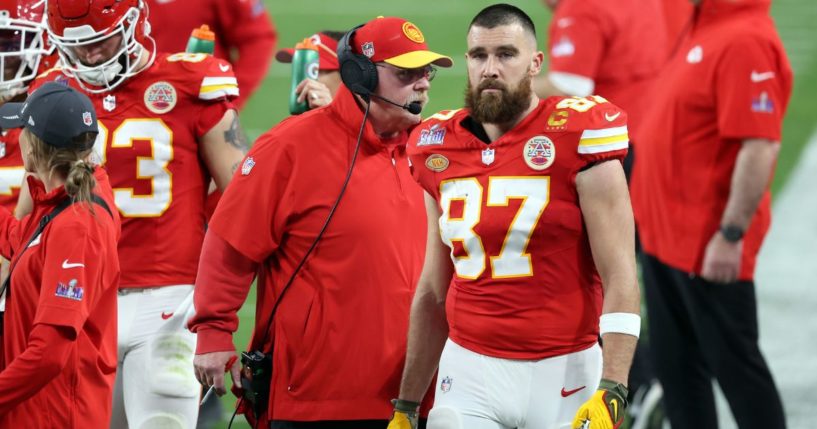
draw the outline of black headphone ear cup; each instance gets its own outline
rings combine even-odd
[[[339,70],[341,79],[345,86],[353,92],[365,97],[374,92],[378,83],[378,77],[375,64],[367,57],[363,55],[355,53],[351,47],[350,42],[355,32],[360,26],[357,26],[344,35],[339,42],[337,51],[339,63]]]

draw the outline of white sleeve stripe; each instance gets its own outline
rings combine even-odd
[[[199,98],[203,100],[212,100],[229,96],[239,96],[239,91],[237,87],[232,88],[227,88],[209,92],[199,94]]]
[[[237,85],[237,79],[234,77],[204,77],[202,81],[201,86],[221,85],[228,84]]]
[[[626,139],[623,140],[609,143],[608,144],[591,146],[578,146],[578,153],[583,154],[596,154],[600,153],[616,151],[626,149],[628,148],[629,141]]]
[[[595,86],[594,80],[588,77],[570,73],[550,71],[547,76],[552,85],[564,93],[573,96],[586,97],[592,94]]]
[[[608,137],[619,135],[625,135],[628,133],[627,126],[616,127],[603,129],[597,129],[593,130],[589,129],[583,131],[581,139],[590,139]]]

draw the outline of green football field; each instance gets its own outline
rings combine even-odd
[[[404,17],[417,24],[423,32],[431,49],[452,57],[456,63],[453,68],[439,70],[430,90],[430,104],[424,112],[460,107],[466,78],[463,56],[465,49],[465,33],[470,20],[481,8],[495,2],[480,0],[457,1],[449,0],[380,1],[348,0],[341,2],[310,0],[288,2],[265,0],[278,32],[278,47],[290,47],[301,39],[321,30],[344,30],[379,15]],[[774,0],[773,12],[796,73],[794,91],[784,126],[784,138],[773,188],[775,192],[782,189],[800,154],[815,129],[817,122],[817,51],[817,29],[809,24],[817,20],[817,12],[811,0]],[[241,115],[243,125],[252,140],[288,115],[287,103],[290,86],[290,70],[288,65],[274,63],[262,87],[254,94]],[[510,1],[526,11],[535,21],[541,49],[545,46],[547,29],[550,13],[540,0]],[[240,314],[241,325],[235,338],[236,350],[243,350],[246,345],[253,322],[255,301],[253,292]],[[225,409],[232,411],[235,401],[230,394],[222,398]],[[249,428],[242,417],[238,417],[232,427]]]

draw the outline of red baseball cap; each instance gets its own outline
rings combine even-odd
[[[319,70],[328,71],[334,71],[338,70],[337,47],[338,41],[323,33],[316,33],[310,37],[312,44],[318,47],[319,55]],[[275,58],[282,63],[291,63],[295,49],[293,48],[287,48],[277,51]]]
[[[429,64],[433,64],[443,67],[449,67],[453,65],[451,58],[429,50],[422,33],[416,25],[404,19],[396,17],[378,17],[368,22],[358,29],[354,35],[354,40],[350,43],[354,52],[368,56],[372,62],[384,62],[398,67],[410,69],[423,67]]]

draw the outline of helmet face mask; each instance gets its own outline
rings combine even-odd
[[[0,100],[8,100],[17,95],[25,92],[31,80],[38,74],[41,59],[47,52],[44,38],[45,26],[42,19],[41,9],[42,1],[32,6],[28,5],[29,1],[3,0],[0,3]],[[40,13],[35,10],[40,5]]]
[[[140,0],[49,0],[48,5],[47,16],[47,24],[49,31],[49,41],[57,48],[64,72],[77,80],[81,87],[90,93],[100,93],[110,91],[152,63],[155,58],[155,42],[149,36],[149,25],[146,20],[147,6]],[[92,49],[101,49],[105,51],[113,51],[110,56],[92,64],[83,63],[83,54]],[[72,19],[70,13],[78,8],[87,11],[80,18]],[[140,63],[147,49],[149,56],[147,65]]]

